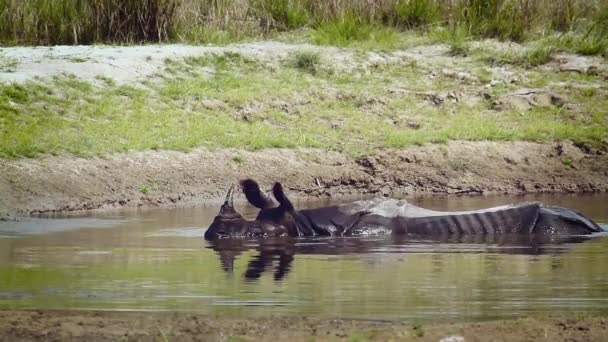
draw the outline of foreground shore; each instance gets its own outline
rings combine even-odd
[[[419,324],[407,324],[399,322],[384,322],[357,320],[327,319],[303,317],[273,317],[239,318],[217,315],[186,313],[146,312],[77,311],[33,310],[0,310],[0,339],[10,341],[165,341],[421,341],[604,341],[608,333],[608,319],[600,317],[548,317],[463,323]]]

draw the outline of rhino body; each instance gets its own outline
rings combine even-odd
[[[321,236],[360,236],[385,234],[426,236],[467,235],[525,234],[559,236],[569,236],[586,235],[605,231],[597,224],[576,210],[535,203],[524,203],[494,207],[480,210],[447,212],[430,210],[413,205],[404,200],[381,198],[353,202],[340,205],[310,209],[296,210],[285,194],[280,183],[275,183],[273,193],[278,205],[261,191],[257,183],[252,180],[241,181],[242,188],[249,202],[261,210],[254,221],[246,220],[234,210],[232,203],[233,187],[229,192],[219,214],[204,235],[207,240],[234,237]]]
[[[603,231],[597,224],[582,214],[573,210],[559,207],[546,206],[540,203],[524,203],[501,206],[472,211],[458,211],[448,212],[431,210],[415,206],[404,200],[378,198],[373,200],[358,201],[337,206],[296,211],[296,215],[300,236],[317,235],[346,236],[359,235],[398,234],[433,235],[458,234],[511,234],[515,233],[538,234],[583,235]]]

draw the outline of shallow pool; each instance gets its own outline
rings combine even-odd
[[[608,237],[601,236],[581,243],[541,244],[527,238],[505,236],[491,240],[464,238],[436,241],[386,237],[370,238],[332,238],[267,240],[263,242],[236,240],[211,244],[203,240],[203,230],[215,216],[217,208],[155,209],[95,212],[0,223],[0,308],[52,308],[128,310],[169,310],[228,313],[238,315],[301,314],[318,316],[419,321],[474,320],[511,317],[565,311],[572,313],[608,313]],[[590,195],[550,195],[522,196],[433,197],[408,199],[418,205],[439,210],[467,210],[527,200],[536,200],[577,209],[599,222],[608,222],[608,194]],[[253,209],[240,207],[250,217],[256,215]],[[310,202],[299,206],[316,206],[320,203]]]

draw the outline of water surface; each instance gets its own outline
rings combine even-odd
[[[395,319],[417,321],[471,320],[512,317],[566,311],[571,313],[608,314],[608,237],[600,237],[581,243],[541,244],[527,238],[507,236],[491,240],[466,238],[441,241],[415,240],[388,237],[356,238],[279,239],[263,241],[224,241],[211,245],[203,239],[204,229],[218,212],[216,207],[203,208],[156,209],[95,212],[61,217],[30,219],[21,222],[0,224],[0,308],[148,310],[176,310],[243,315],[294,314],[373,319]],[[439,210],[467,210],[527,200],[536,200],[577,209],[599,222],[608,222],[608,194],[590,195],[542,195],[519,197],[496,196],[411,198],[418,205]],[[252,217],[256,212],[250,208],[236,208]],[[300,207],[315,206],[320,203],[299,203]]]

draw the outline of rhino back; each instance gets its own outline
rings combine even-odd
[[[529,233],[533,231],[540,212],[540,205],[536,203],[506,207],[500,210],[467,212],[424,217],[402,218],[403,222],[396,227],[395,233],[424,234],[432,234],[436,235],[451,234],[498,234]]]

